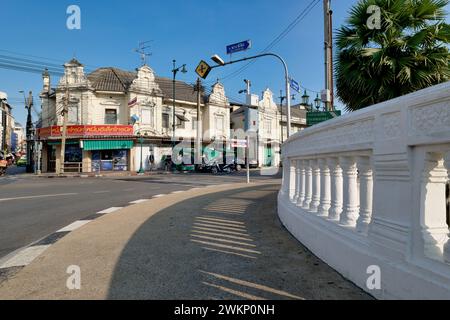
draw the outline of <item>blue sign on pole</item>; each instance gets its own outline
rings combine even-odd
[[[232,54],[238,52],[247,50],[251,48],[251,41],[249,40],[247,40],[245,41],[230,45],[226,47],[227,53],[228,54]]]
[[[292,89],[298,92],[299,92],[300,88],[299,83],[292,79],[290,81],[290,85]]]

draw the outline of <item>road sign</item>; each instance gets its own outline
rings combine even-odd
[[[299,83],[294,80],[295,79],[291,79],[290,82],[290,87],[297,92],[299,92],[300,88]]]
[[[342,115],[340,110],[336,110],[334,111],[323,111],[325,112],[315,111],[307,112],[307,125],[310,126],[329,120]]]
[[[205,61],[201,60],[195,71],[201,78],[206,79],[208,75],[212,68],[208,65]]]
[[[249,40],[245,40],[247,41],[244,41],[230,45],[226,47],[227,53],[228,54],[232,54],[238,52],[247,50],[251,48],[251,41]]]

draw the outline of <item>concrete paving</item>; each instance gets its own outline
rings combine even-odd
[[[224,183],[224,181],[235,182],[245,181],[245,177],[240,174],[236,174],[224,176],[215,176],[207,174],[176,174],[136,177],[73,178],[55,178],[37,177],[31,174],[16,174],[0,178],[0,259],[14,251],[41,239],[73,222],[100,211],[113,207],[123,207],[136,200],[150,198],[155,195],[187,190],[191,188]],[[274,177],[259,177],[255,171],[253,179],[267,179],[274,180]]]
[[[47,250],[29,265],[0,285],[0,299],[367,299],[371,298],[318,259],[292,237],[281,225],[276,214],[276,195],[280,185],[268,181],[250,185],[236,183],[227,185],[206,187],[169,195],[133,205],[100,218],[72,232]],[[66,270],[73,265],[79,266],[81,271],[81,290],[70,290],[65,286],[69,275]]]

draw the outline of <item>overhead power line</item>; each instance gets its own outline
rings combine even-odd
[[[314,8],[321,0],[311,0],[309,3],[293,21],[274,39],[259,53],[266,53],[273,48],[293,30],[295,26],[297,26]],[[237,70],[219,79],[224,82],[229,79],[233,78],[240,74],[244,71],[250,66],[256,62],[256,60],[252,60]]]

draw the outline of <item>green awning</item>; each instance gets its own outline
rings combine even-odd
[[[108,150],[127,149],[131,149],[133,146],[133,141],[123,140],[83,140],[83,149],[87,151],[98,150]]]

